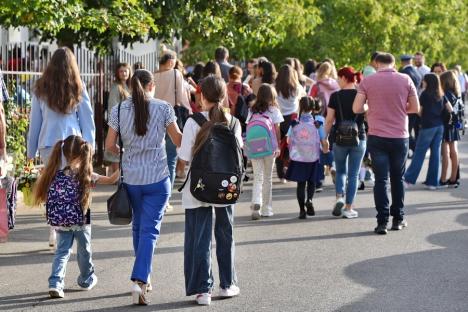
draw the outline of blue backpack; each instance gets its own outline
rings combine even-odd
[[[275,127],[270,117],[264,114],[254,113],[249,121],[247,125],[246,136],[245,142],[246,148],[247,157],[251,159],[255,159],[273,155],[278,148],[277,140],[275,131]]]
[[[81,195],[79,182],[77,180],[72,174],[66,174],[67,169],[59,170],[53,180],[49,189],[46,204],[46,212],[48,224],[54,226],[69,227],[75,225],[83,225],[85,221],[81,205]]]

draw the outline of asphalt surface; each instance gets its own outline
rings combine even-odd
[[[375,214],[371,187],[358,193],[356,204],[360,217],[352,220],[338,219],[331,216],[335,193],[328,177],[324,192],[317,194],[314,200],[317,216],[299,221],[294,182],[283,185],[276,182],[274,188],[274,216],[257,221],[250,221],[249,201],[251,184],[247,182],[247,189],[235,210],[236,263],[241,296],[221,301],[215,296],[210,307],[199,307],[194,304],[193,297],[186,297],[184,291],[183,258],[184,214],[180,204],[180,194],[174,194],[175,210],[165,216],[162,231],[154,259],[152,303],[146,307],[131,307],[129,275],[133,264],[130,227],[126,226],[111,226],[106,219],[105,202],[113,187],[99,187],[94,194],[93,215],[93,255],[99,282],[92,291],[81,291],[75,282],[78,272],[75,252],[67,266],[66,285],[66,298],[59,300],[48,299],[47,282],[53,256],[47,245],[48,232],[42,212],[38,209],[22,208],[18,211],[17,226],[10,234],[9,242],[0,245],[0,311],[277,311],[468,311],[468,180],[468,144],[465,136],[461,146],[461,188],[429,191],[420,184],[407,192],[406,207],[409,228],[380,237],[374,234]],[[213,256],[214,277],[218,280],[216,260]],[[425,178],[427,158],[419,182]]]

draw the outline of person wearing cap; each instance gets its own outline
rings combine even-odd
[[[398,72],[408,75],[411,79],[418,90],[418,94],[420,93],[422,77],[420,75],[417,69],[412,65],[412,61],[413,57],[412,55],[405,54],[400,56],[401,64],[401,68]],[[420,116],[416,113],[414,114],[408,114],[408,129],[410,137],[409,148],[411,152],[409,155],[411,159],[414,152],[417,138],[419,133],[420,123]]]

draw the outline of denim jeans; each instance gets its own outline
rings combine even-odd
[[[80,287],[86,288],[91,285],[93,281],[97,278],[94,272],[94,266],[92,261],[91,240],[91,226],[86,226],[79,230],[57,230],[57,247],[52,266],[52,271],[48,281],[49,281],[49,288],[65,289],[64,281],[66,270],[66,266],[70,256],[74,239],[77,243],[77,260],[80,272],[77,282]]]
[[[374,196],[374,200],[377,212],[377,220],[378,224],[387,224],[390,215],[397,220],[402,220],[404,216],[404,203],[405,191],[403,181],[403,177],[405,173],[405,165],[408,153],[409,143],[409,138],[387,138],[375,136],[369,136],[367,142],[372,161],[372,165],[375,176]],[[390,175],[392,203],[389,208],[389,200],[387,192],[389,175]]]
[[[256,159],[252,159],[252,164],[254,176],[252,195],[252,204],[259,204],[263,212],[267,213],[267,212],[272,210],[272,177],[274,161],[274,155],[262,158]]]
[[[426,184],[432,186],[439,186],[439,176],[440,162],[441,146],[443,138],[444,127],[442,126],[435,127],[424,129],[420,129],[416,144],[415,151],[411,163],[406,172],[405,179],[409,184],[415,184],[423,164],[427,150],[430,148],[430,158],[426,181]]]
[[[336,185],[335,183],[336,194],[346,195],[345,201],[347,205],[353,204],[356,195],[358,184],[358,177],[362,162],[366,149],[366,140],[360,140],[359,146],[342,146],[335,144],[333,149],[334,151],[334,156],[336,172]],[[344,189],[346,184],[346,190]]]
[[[212,273],[212,263],[211,256],[212,236],[213,208],[216,214],[214,231],[216,242],[216,253],[219,270],[220,286],[222,289],[228,288],[232,285],[237,283],[234,261],[235,251],[235,246],[233,232],[233,206],[225,207],[201,207],[193,209],[186,209],[184,253],[184,269],[186,293],[187,296],[203,293],[208,293],[212,291],[214,280]]]
[[[176,172],[176,166],[178,157],[177,154],[177,148],[168,135],[166,135],[165,142],[166,140],[165,150],[166,148],[167,161],[170,177],[171,188],[172,190],[174,184]]]
[[[171,190],[169,176],[163,180],[159,182],[147,185],[130,185],[126,184],[127,190],[131,201],[133,212],[132,224],[133,240],[133,246],[135,254],[135,259],[131,279],[133,281],[137,280],[146,283],[152,270],[152,263],[156,242],[160,234],[160,230],[166,204],[167,204]]]

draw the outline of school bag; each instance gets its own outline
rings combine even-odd
[[[245,144],[246,148],[247,157],[251,159],[261,158],[273,155],[278,148],[277,140],[275,132],[275,128],[272,120],[268,115],[257,113],[253,113],[247,125]]]
[[[241,185],[244,173],[242,151],[236,139],[234,130],[238,121],[236,118],[232,117],[230,124],[215,123],[211,129],[207,139],[201,147],[194,155],[191,164],[190,170],[186,180],[183,185],[179,188],[179,193],[185,186],[190,176],[190,191],[194,198],[202,202],[213,204],[231,205],[236,203],[241,193]],[[202,113],[197,113],[190,116],[201,128],[207,120]]]
[[[81,205],[81,194],[79,182],[72,174],[66,174],[68,170],[67,169],[57,171],[55,178],[53,180],[49,189],[46,204],[46,215],[48,223],[53,226],[69,227],[75,225],[84,225],[84,217]]]
[[[316,127],[314,118],[312,116],[310,119],[306,119],[294,121],[291,126],[291,134],[289,140],[289,155],[291,160],[301,162],[314,162],[319,159],[320,151],[320,139],[317,127]]]

